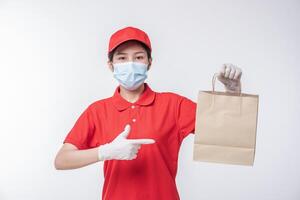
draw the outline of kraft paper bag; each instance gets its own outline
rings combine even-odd
[[[259,97],[258,95],[242,93],[241,88],[237,94],[215,91],[215,81],[218,74],[214,74],[212,81],[212,91],[199,91],[198,95],[197,104],[195,131],[193,154],[193,161],[201,161],[219,163],[243,165],[253,165],[254,161],[256,141],[256,135],[258,112],[258,105]]]

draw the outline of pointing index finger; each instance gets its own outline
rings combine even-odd
[[[132,144],[151,144],[155,143],[155,140],[151,139],[127,139],[127,141],[128,141]]]

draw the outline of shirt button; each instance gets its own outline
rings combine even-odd
[[[134,122],[136,122],[136,119],[134,118],[131,120]]]
[[[133,105],[130,107],[133,109],[136,107]]]

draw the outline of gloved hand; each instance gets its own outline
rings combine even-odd
[[[226,63],[228,64],[223,64],[217,77],[219,81],[223,83],[227,92],[235,93],[239,92],[239,88],[241,87],[241,83],[240,81],[242,73],[242,69],[230,63]]]
[[[119,134],[112,142],[104,144],[105,145],[100,145],[98,149],[98,159],[101,161],[107,160],[111,160],[115,159],[116,160],[131,160],[136,158],[137,156],[138,151],[140,148],[142,144],[151,144],[155,143],[155,140],[151,139],[127,139],[127,137],[129,133],[131,128],[129,124],[128,123],[125,127],[124,131]]]

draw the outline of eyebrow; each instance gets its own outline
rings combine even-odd
[[[120,52],[116,52],[116,55],[127,55],[127,53]],[[143,51],[138,51],[140,52],[136,52],[133,54],[143,53],[147,53]]]
[[[142,53],[147,53],[143,51],[138,51],[140,52],[135,52],[135,54]]]
[[[117,55],[126,54],[128,53],[125,53],[117,51],[116,54]]]

